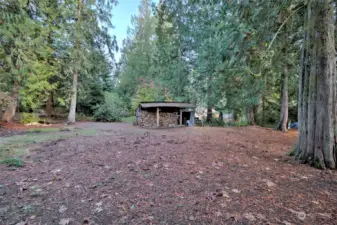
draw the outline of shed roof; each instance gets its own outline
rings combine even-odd
[[[185,108],[193,108],[197,107],[195,105],[190,103],[176,102],[141,102],[140,105],[143,108],[153,108],[168,107]]]

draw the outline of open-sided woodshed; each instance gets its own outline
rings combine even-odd
[[[195,105],[189,103],[175,102],[141,102],[136,110],[136,124],[141,127],[156,128],[163,128],[185,126],[194,126],[194,121]]]

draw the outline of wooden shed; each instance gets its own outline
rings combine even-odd
[[[194,126],[194,121],[195,105],[189,103],[175,102],[141,102],[136,110],[136,124],[141,127],[156,128],[178,127],[181,126]]]

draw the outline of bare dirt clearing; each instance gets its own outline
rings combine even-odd
[[[337,171],[324,171],[297,164],[289,157],[285,155],[295,142],[296,136],[293,132],[282,134],[269,129],[255,127],[233,128],[189,128],[158,130],[150,130],[134,128],[127,124],[114,124],[82,123],[77,126],[81,129],[97,129],[97,134],[88,136],[82,135],[54,140],[39,145],[24,158],[25,167],[14,170],[2,165],[0,176],[0,224],[14,224],[25,221],[29,224],[198,224],[337,224]]]

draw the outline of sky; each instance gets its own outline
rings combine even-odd
[[[141,1],[142,0],[119,0],[117,6],[114,7],[112,12],[113,16],[112,22],[115,27],[116,28],[112,30],[112,34],[116,36],[118,44],[118,47],[121,48],[122,46],[123,41],[127,36],[127,27],[132,25],[131,24],[131,17],[132,15],[136,15],[138,12],[138,7]],[[116,60],[119,61],[120,55],[120,50],[116,55]],[[158,2],[158,0],[154,0],[153,2]]]

